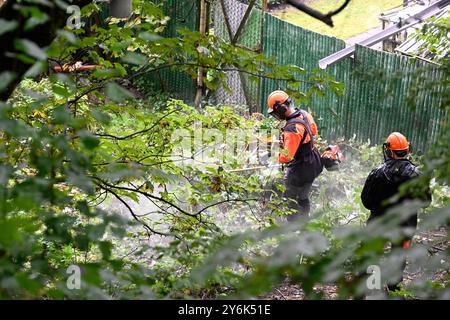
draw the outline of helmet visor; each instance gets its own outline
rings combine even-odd
[[[278,120],[282,120],[278,112],[277,112],[273,109],[271,109],[268,114]]]

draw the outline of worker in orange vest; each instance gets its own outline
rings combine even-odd
[[[282,131],[281,140],[282,148],[278,158],[279,162],[287,165],[284,181],[285,185],[284,197],[288,200],[289,207],[297,211],[287,217],[288,221],[292,221],[297,219],[303,215],[308,215],[310,210],[310,203],[309,196],[313,182],[318,175],[322,172],[323,168],[320,155],[314,144],[314,136],[318,134],[317,126],[311,114],[303,110],[295,108],[291,99],[287,93],[278,89],[268,96],[268,113],[277,119],[286,121],[285,125]]]

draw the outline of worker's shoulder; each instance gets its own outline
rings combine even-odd
[[[314,118],[311,113],[310,113],[307,111],[303,109],[302,110],[307,117],[309,122],[311,123],[315,122],[314,119]]]
[[[389,160],[384,163],[385,170],[389,171],[396,174],[400,176],[411,177],[417,176],[421,174],[416,165],[409,160],[407,159],[395,159],[393,160]]]
[[[373,181],[382,179],[383,180],[385,179],[386,165],[386,163],[382,163],[377,167],[371,170],[367,178],[367,181]]]
[[[312,117],[312,114],[306,110],[305,109],[301,109],[301,111],[304,111],[302,112],[308,116],[308,117]]]
[[[404,160],[401,167],[402,175],[406,177],[410,177],[411,178],[416,177],[421,175],[421,173],[417,166],[409,160]]]
[[[284,131],[293,132],[299,131],[297,129],[302,127],[305,123],[305,122],[302,115],[298,111],[293,115],[295,116],[287,120],[284,127]]]
[[[376,177],[383,173],[383,172],[385,169],[385,165],[384,163],[375,168],[369,173],[369,177]]]
[[[292,122],[285,125],[284,132],[297,133],[303,133],[305,129],[303,124],[299,122]],[[299,120],[301,120],[300,118]]]
[[[420,175],[420,173],[415,165],[410,161],[406,159],[388,159],[383,165],[381,170],[384,176],[392,183],[396,184],[400,184],[411,179],[416,177]]]

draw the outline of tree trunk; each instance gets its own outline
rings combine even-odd
[[[111,0],[110,3],[110,15],[117,18],[127,18],[131,16],[132,12],[132,0]]]
[[[206,34],[207,24],[207,11],[206,0],[200,0],[200,5],[199,26],[199,31],[202,35]],[[201,67],[198,68],[197,83],[197,90],[194,102],[195,106],[197,107],[200,105],[203,94],[204,69]]]

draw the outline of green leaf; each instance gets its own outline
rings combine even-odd
[[[99,244],[99,248],[102,254],[102,258],[105,260],[109,260],[111,258],[113,245],[112,244],[111,242],[107,241],[101,241]]]
[[[39,14],[35,14],[26,21],[24,26],[24,30],[28,30],[27,31],[35,28],[36,27],[45,23],[49,20],[49,16],[45,13],[43,12],[39,12]]]
[[[122,102],[127,99],[132,99],[135,97],[134,96],[131,92],[114,82],[111,82],[107,84],[106,89],[106,93],[109,98],[116,102]]]
[[[25,77],[35,77],[43,73],[47,70],[48,66],[48,64],[46,60],[42,60],[44,61],[38,61],[32,65],[32,67],[28,69],[26,73],[25,72]]]
[[[16,77],[14,73],[9,71],[5,71],[1,73],[0,74],[0,92],[4,90],[15,78]]]
[[[20,223],[20,221],[16,219],[11,219],[3,220],[4,219],[0,220],[0,248],[3,248],[8,247],[12,244],[16,242],[18,242],[22,239],[22,235],[19,231]]]
[[[83,144],[87,149],[92,150],[96,148],[100,143],[100,141],[96,136],[92,135],[89,131],[85,130],[83,130],[78,132],[79,135]]]
[[[141,54],[133,52],[127,52],[123,58],[122,57],[123,62],[131,64],[140,65],[144,65],[148,62],[148,58],[145,56]]]
[[[62,37],[68,40],[70,42],[68,43],[75,44],[79,42],[79,41],[75,34],[72,32],[65,30],[59,30],[57,34],[61,37]]]
[[[89,250],[90,242],[91,244],[90,240],[87,235],[81,234],[74,238],[74,243],[75,247],[82,251],[86,251]]]
[[[11,21],[0,18],[0,35],[12,31],[16,29],[18,25],[18,22],[16,21]]]
[[[139,38],[140,37],[144,40],[151,42],[153,42],[161,39],[163,38],[159,35],[155,33],[145,32],[143,32],[139,34]]]
[[[15,41],[15,45],[18,50],[20,50],[30,56],[39,60],[46,60],[47,56],[45,52],[35,43],[34,42],[27,39],[18,39],[16,40]]]
[[[109,124],[112,119],[110,115],[109,114],[98,109],[92,109],[91,112],[92,116],[98,121],[103,124]]]
[[[52,86],[53,92],[58,95],[62,97],[67,98],[71,96],[71,93],[63,86],[59,84],[56,84]]]

